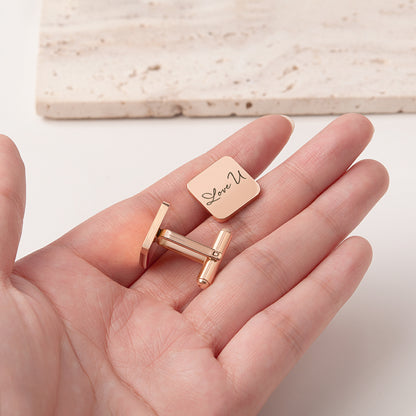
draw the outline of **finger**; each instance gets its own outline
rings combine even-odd
[[[259,410],[271,393],[287,374],[300,357],[323,330],[355,290],[369,266],[372,255],[371,248],[367,241],[358,237],[352,237],[344,242],[335,250],[307,277],[282,298],[250,319],[222,351],[218,358],[224,367],[238,392],[258,399],[246,404],[253,406],[253,410]]]
[[[232,232],[231,244],[222,263],[223,268],[234,257],[250,246],[266,236],[294,216],[309,204],[323,191],[344,173],[369,142],[373,133],[373,127],[367,118],[356,114],[349,114],[338,118],[281,165],[259,180],[262,190],[259,198],[230,220],[226,225]],[[200,266],[179,256],[166,254],[134,286],[141,290],[161,297],[177,309],[181,310],[200,292],[195,282]],[[197,241],[214,241],[217,234],[223,226],[210,218],[188,236]],[[215,290],[216,282],[209,291]],[[181,270],[181,273],[172,273],[176,270]]]
[[[10,275],[13,267],[21,234],[25,203],[25,172],[24,165],[17,149],[13,142],[6,136],[0,135],[0,284],[4,282]]]
[[[163,200],[170,202],[171,206],[166,225],[175,224],[175,231],[185,235],[208,216],[204,208],[198,204],[188,192],[186,186],[187,182],[215,161],[226,155],[231,156],[247,170],[254,177],[258,176],[274,159],[286,142],[292,131],[291,121],[281,116],[266,116],[254,121],[208,152],[181,167],[139,194],[104,211],[73,230],[56,243],[68,247],[89,263],[113,279],[128,287],[143,271],[139,265],[140,245],[144,238],[156,212]],[[153,261],[159,256],[159,252],[153,255]]]
[[[251,317],[281,297],[294,286],[315,267],[337,245],[356,227],[387,189],[388,177],[385,168],[376,161],[366,160],[356,164],[342,177],[301,213],[274,232],[248,249],[228,265],[212,287],[196,298],[183,313],[192,322],[197,331],[205,337],[213,348],[214,352],[218,352]]]

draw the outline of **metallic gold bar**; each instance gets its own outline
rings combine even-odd
[[[195,260],[200,261],[202,255],[203,256],[202,263],[206,257],[210,257],[214,259],[219,259],[219,254],[213,248],[205,246],[179,234],[173,231],[169,230],[160,230],[158,237],[158,243],[162,246],[169,248],[179,253],[188,255],[189,254],[191,258],[195,258]],[[168,242],[171,244],[166,244]]]
[[[193,251],[187,248],[177,244],[169,240],[168,240],[161,238],[162,239],[158,239],[158,241],[159,245],[165,248],[175,252],[181,254],[190,259],[196,261],[200,263],[204,263],[204,262],[207,258],[206,256],[196,253]]]
[[[213,248],[205,246],[206,245],[201,244],[170,230],[162,229],[159,234],[157,238],[171,241],[171,242],[181,246],[189,249],[196,253],[200,254],[206,257],[211,257],[216,258]]]
[[[157,238],[160,245],[171,250],[184,255],[191,259],[195,260],[201,263],[205,261],[207,257],[212,258],[218,258],[220,257],[215,255],[215,250],[202,244],[196,242],[190,239],[170,230],[162,229],[159,233]]]
[[[224,229],[219,233],[215,242],[213,246],[213,250],[221,254],[221,259],[216,260],[209,258],[206,259],[197,280],[198,284],[201,289],[204,289],[211,285],[214,280],[220,264],[221,262],[222,255],[227,249],[231,240],[231,231]]]

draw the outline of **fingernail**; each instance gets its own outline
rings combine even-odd
[[[291,133],[292,131],[293,133],[293,131],[295,127],[295,123],[294,123],[293,119],[292,119],[289,117],[285,115],[280,115],[283,117],[287,119],[290,123],[292,127]]]

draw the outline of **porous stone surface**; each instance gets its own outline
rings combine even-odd
[[[259,115],[270,113],[301,114],[325,114],[350,112],[416,112],[416,0],[316,0],[312,1],[240,0],[43,0],[37,87],[37,112],[45,117],[61,118],[167,117],[180,114],[195,116]]]

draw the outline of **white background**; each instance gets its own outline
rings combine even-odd
[[[272,396],[260,416],[279,415],[337,416],[366,415],[416,415],[416,332],[415,328],[416,292],[415,266],[416,250],[415,214],[416,202],[416,167],[414,161],[416,150],[416,115],[370,115],[376,129],[375,137],[363,156],[381,160],[390,171],[391,183],[389,192],[355,232],[369,239],[374,249],[374,261],[365,279],[354,296]],[[51,241],[86,218],[115,202],[136,193],[182,163],[208,149],[248,122],[248,118],[141,120],[70,121],[47,121],[36,116],[34,109],[35,74],[40,0],[2,1],[0,5],[0,131],[15,139],[26,165],[28,190],[26,215],[19,256],[25,255]],[[275,166],[334,118],[327,117],[295,117],[296,129],[288,146],[271,166]]]

